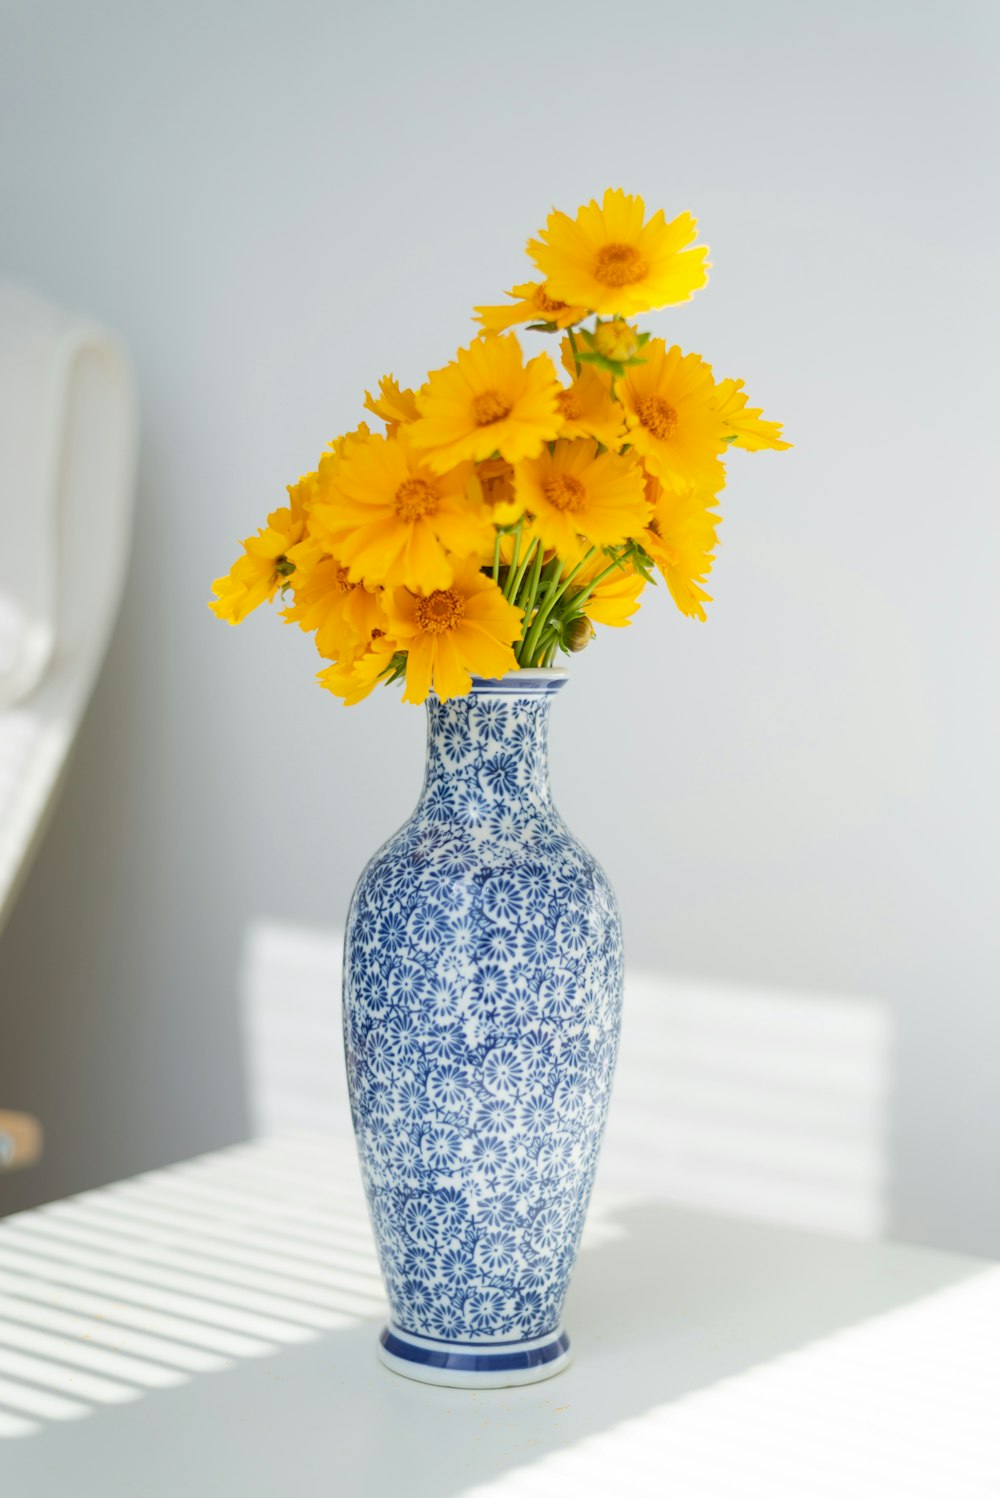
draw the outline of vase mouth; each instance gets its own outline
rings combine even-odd
[[[493,679],[476,676],[472,677],[471,695],[514,696],[524,696],[551,695],[560,690],[569,680],[569,672],[564,668],[520,668],[500,678]]]

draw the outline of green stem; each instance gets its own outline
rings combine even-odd
[[[533,563],[524,596],[517,604],[523,609],[522,636],[516,652],[519,662],[523,663],[523,654],[532,614],[538,595],[543,563],[543,549],[540,541],[535,548]]]
[[[556,558],[557,564],[549,583],[548,589],[539,606],[533,623],[524,642],[521,659],[521,664],[530,666],[535,663],[533,657],[537,651],[538,644],[547,619],[574,576],[583,565],[584,561],[579,562],[565,580],[562,580],[563,563]]]
[[[515,590],[513,585],[518,566],[523,522],[523,517],[518,522],[514,535],[513,553],[508,573],[504,594],[507,601],[512,601]]]
[[[581,559],[561,581],[560,585],[552,601],[551,607],[558,603],[583,567],[597,554],[597,547],[591,547]],[[547,612],[552,612],[550,608]]]
[[[516,571],[514,582],[509,595],[509,600],[520,606],[518,602],[518,596],[524,577],[538,553],[539,543],[536,539],[529,546],[522,561]]]
[[[589,563],[597,553],[597,548],[593,546],[565,577],[561,577],[562,563],[552,578],[535,618],[522,644],[519,660],[522,665],[538,664],[532,658],[537,655],[540,662],[551,649],[548,643],[541,649],[547,625],[553,612],[583,567]],[[565,617],[575,616],[583,611],[582,606],[601,582],[624,565],[620,560],[616,559],[575,595]]]
[[[499,582],[500,557],[501,547],[501,532],[497,531],[495,537],[494,554],[493,559],[492,576],[495,583]]]
[[[578,378],[581,373],[581,366],[575,332],[571,326],[567,330],[569,342],[572,350],[576,374]]]
[[[574,609],[577,609],[588,600],[600,583],[614,572],[623,568],[624,564],[621,560],[615,559],[607,568],[602,571],[576,595],[573,601]]]

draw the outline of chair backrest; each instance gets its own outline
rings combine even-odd
[[[131,528],[137,445],[136,403],[130,366],[121,345],[110,334],[17,288],[0,287],[0,750],[0,925],[11,907],[58,789],[61,774],[105,655],[124,583]]]
[[[885,1231],[890,1027],[885,1005],[873,1000],[674,978],[629,970],[626,983],[623,1036],[599,1180],[606,1187],[740,1215],[865,1237]],[[261,921],[247,934],[242,981],[247,1039],[247,1070],[254,1127],[261,1134],[299,1128],[350,1131],[341,1037],[340,970],[341,934]]]

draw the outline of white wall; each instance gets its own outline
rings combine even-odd
[[[1,948],[0,1096],[42,1110],[51,1131],[47,1173],[4,1186],[1,1206],[86,1184],[238,1137],[246,1125],[237,1041],[236,980],[242,932],[257,917],[338,922],[362,861],[410,809],[421,774],[422,715],[388,697],[347,712],[315,687],[308,642],[266,617],[230,632],[204,608],[210,578],[331,435],[357,422],[361,390],[388,369],[413,382],[470,336],[469,308],[523,277],[520,246],[553,202],[568,208],[613,182],[699,216],[716,265],[708,291],[655,326],[747,381],[797,445],[787,456],[734,457],[711,623],[692,626],[656,596],[628,635],[606,636],[575,664],[554,730],[556,788],[565,815],[604,860],[619,890],[634,958],[675,973],[876,996],[892,1006],[897,1025],[892,1221],[897,1232],[945,1244],[1000,1251],[1000,1018],[996,940],[996,551],[1000,533],[993,457],[997,214],[987,142],[996,138],[997,13],[992,5],[563,3],[263,4],[8,3],[0,15],[0,270],[117,327],[132,344],[145,422],[136,557],[123,619],[58,818]]]

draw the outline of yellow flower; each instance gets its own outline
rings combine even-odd
[[[406,424],[416,420],[418,414],[414,392],[410,389],[401,387],[392,375],[387,375],[379,380],[380,398],[375,398],[366,389],[364,407],[385,421],[390,434],[401,424]]]
[[[324,469],[324,463],[328,464],[331,460],[331,454],[334,459],[340,458],[355,445],[367,443],[373,435],[366,422],[362,421],[354,431],[334,438],[328,445],[328,451],[321,459],[318,477],[322,480]]]
[[[585,603],[585,614],[592,622],[613,627],[626,627],[640,606],[639,599],[647,580],[626,561],[599,583]],[[606,554],[599,554],[581,569],[573,583],[584,588],[609,567],[610,559]]]
[[[294,565],[285,579],[286,584],[297,590],[303,586],[325,554],[323,547],[311,531],[310,523],[313,509],[318,496],[322,494],[325,478],[335,460],[331,452],[327,451],[321,455],[318,470],[305,476],[288,489],[293,517],[302,517],[304,523],[297,541],[287,549],[286,561]]]
[[[683,355],[676,346],[667,350],[662,339],[651,339],[644,348],[645,362],[629,368],[617,385],[617,395],[625,409],[630,442],[649,470],[667,485],[681,491],[693,487],[714,492],[724,483],[725,473],[718,456],[725,448],[725,425],[716,403],[718,397],[710,368],[695,354]]]
[[[560,436],[566,438],[589,437],[609,448],[618,449],[625,437],[624,413],[621,406],[611,396],[609,377],[602,377],[593,366],[584,365],[580,374],[569,387],[560,391],[557,401],[562,421]]]
[[[576,379],[582,366],[580,365],[568,336],[564,336],[560,341],[560,360],[564,369],[572,379]],[[610,378],[606,376],[607,382],[610,388]]]
[[[532,529],[546,547],[554,549],[563,560],[577,561],[586,549],[580,537],[597,546],[612,546],[641,533],[649,518],[642,471],[633,458],[608,452],[598,455],[596,442],[584,441],[558,441],[551,453],[547,449],[537,458],[518,464],[516,473],[519,496],[534,517]]]
[[[312,569],[308,577],[295,588],[294,601],[281,615],[286,622],[298,623],[305,632],[315,631],[317,648],[322,656],[332,659],[351,661],[369,645],[373,631],[385,625],[385,619],[381,601],[381,591],[369,590],[363,584],[350,582],[347,568],[334,557],[324,556]]]
[[[481,552],[489,530],[489,519],[468,495],[476,489],[471,465],[463,465],[446,472],[434,473],[411,445],[408,428],[403,428],[392,438],[373,436],[369,442],[352,446],[335,468],[328,500],[313,507],[312,529],[349,569],[350,581],[428,589],[447,586],[451,573],[448,552],[463,556]]]
[[[560,212],[552,212],[538,240],[529,241],[528,252],[545,279],[550,296],[584,306],[597,313],[627,316],[687,301],[707,280],[707,248],[687,248],[697,235],[697,221],[687,212],[667,223],[662,209],[644,224],[645,206],[641,196],[627,196],[621,189],[607,189],[601,207],[594,200],[579,209],[575,220]]]
[[[411,429],[414,444],[426,452],[428,464],[437,472],[444,472],[461,461],[486,459],[497,453],[511,464],[533,455],[557,435],[560,421],[555,403],[559,387],[553,366],[547,355],[536,356],[525,365],[516,336],[507,334],[481,338],[458,353],[454,362],[430,374],[427,385],[416,395],[420,416]]]
[[[706,621],[703,603],[711,601],[711,596],[701,586],[711,569],[720,518],[713,508],[717,501],[715,496],[691,489],[678,493],[664,487],[654,478],[649,478],[647,490],[652,507],[652,520],[641,542],[660,570],[677,606],[684,615]]]
[[[346,661],[337,661],[317,674],[317,679],[322,686],[343,700],[346,706],[355,705],[369,695],[383,675],[388,671],[397,648],[396,642],[380,631],[375,631],[366,651]]]
[[[514,287],[504,295],[517,299],[513,306],[478,306],[473,309],[478,320],[486,332],[499,332],[518,324],[538,322],[548,323],[560,328],[568,327],[587,316],[587,308],[583,306],[570,306],[549,296],[545,284],[528,282]]]
[[[502,527],[515,524],[525,508],[516,495],[513,466],[504,459],[497,458],[484,460],[476,465],[476,474],[481,486],[481,497],[488,510],[489,517],[493,525]]]
[[[306,481],[300,481],[300,485],[289,487],[291,506],[278,509],[269,515],[267,526],[242,542],[244,553],[233,565],[228,574],[213,582],[214,600],[209,602],[210,609],[221,619],[234,625],[239,623],[257,606],[272,599],[279,588],[287,584],[295,569],[295,564],[288,555],[302,536],[305,528],[305,515],[301,500],[296,493]]]
[[[717,408],[724,421],[726,432],[732,436],[732,445],[748,450],[754,451],[766,449],[785,450],[792,446],[782,439],[782,427],[780,423],[762,419],[761,408],[747,409],[748,396],[742,380],[724,379],[716,387]]]
[[[518,668],[511,646],[521,633],[522,612],[505,600],[497,585],[480,571],[476,559],[470,559],[457,567],[447,586],[418,596],[405,588],[397,589],[388,605],[389,633],[407,654],[405,702],[422,703],[432,689],[442,701],[465,694],[471,689],[471,672],[493,680]]]

